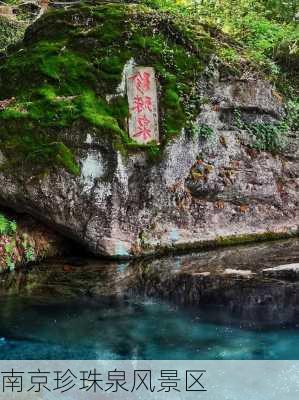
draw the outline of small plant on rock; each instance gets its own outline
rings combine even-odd
[[[8,219],[2,214],[0,214],[0,235],[13,235],[17,230],[17,225],[15,221],[12,221]]]

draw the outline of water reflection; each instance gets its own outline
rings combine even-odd
[[[299,261],[299,243],[297,239],[287,241],[221,250],[155,260],[142,260],[128,264],[95,260],[61,259],[39,265],[26,272],[18,271],[2,276],[0,287],[0,344],[1,358],[20,359],[129,359],[133,358],[146,359],[299,359],[298,338],[298,281],[284,281],[263,276],[260,272],[265,267]],[[252,270],[252,276],[222,274],[228,268],[234,270]]]

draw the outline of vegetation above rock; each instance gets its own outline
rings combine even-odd
[[[158,9],[192,20],[194,24],[205,24],[206,28],[220,38],[220,45],[219,54],[223,60],[232,65],[238,66],[246,61],[264,71],[272,81],[277,83],[279,90],[288,95],[299,95],[299,9],[297,0],[213,0],[146,0],[146,3]]]
[[[117,87],[121,82],[125,65],[132,59],[138,64],[154,66],[159,80],[161,121],[164,143],[182,130],[195,115],[194,110],[198,110],[199,100],[195,96],[197,80],[206,66],[213,51],[213,42],[208,34],[200,28],[193,31],[192,37],[187,26],[183,26],[168,14],[160,13],[142,5],[100,4],[93,6],[84,5],[65,11],[52,11],[47,14],[27,31],[24,44],[15,49],[0,65],[0,99],[15,98],[13,102],[0,113],[1,125],[0,129],[1,147],[6,155],[12,154],[15,162],[26,161],[45,165],[55,162],[67,168],[70,172],[79,173],[78,169],[69,151],[58,136],[54,138],[48,133],[48,129],[69,127],[77,120],[82,119],[99,128],[99,133],[111,135],[118,148],[135,148],[139,146],[128,136],[126,125],[128,114],[127,100],[123,95],[115,96],[109,101],[107,96],[117,94]],[[146,146],[149,151],[154,152],[158,150],[158,146],[153,144]]]
[[[157,156],[168,141],[181,132],[182,128],[192,129],[192,124],[203,100],[198,95],[198,80],[208,64],[211,56],[215,53],[236,75],[241,68],[254,69],[252,65],[260,64],[271,79],[285,89],[285,93],[292,93],[292,107],[298,115],[295,84],[298,75],[292,71],[296,68],[298,35],[292,24],[277,20],[272,21],[262,13],[258,20],[253,19],[262,11],[255,6],[251,11],[249,1],[241,0],[243,12],[247,6],[247,15],[229,14],[221,1],[196,3],[196,8],[188,1],[171,1],[150,0],[141,2],[148,4],[87,3],[65,10],[51,10],[27,30],[24,41],[8,51],[7,57],[0,60],[0,102],[10,99],[0,112],[0,148],[9,160],[10,165],[34,166],[34,170],[43,171],[54,165],[63,167],[73,174],[80,172],[72,150],[64,143],[62,132],[79,120],[96,127],[99,135],[110,135],[115,147],[123,151],[142,147],[128,137],[127,128],[128,106],[126,97],[118,91],[126,64],[133,59],[138,65],[151,65],[156,69],[159,85],[160,125],[163,140],[160,147],[154,143],[144,146],[151,156]],[[289,75],[293,76],[287,86],[283,84]],[[217,2],[218,7],[214,16],[212,11]],[[206,12],[205,17],[200,16],[203,8]],[[285,54],[292,42],[292,50]]]

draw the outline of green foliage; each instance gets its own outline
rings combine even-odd
[[[28,236],[29,235],[25,233],[22,235],[22,239],[21,244],[24,251],[25,258],[26,262],[32,262],[36,260],[36,255],[35,251],[30,242]]]
[[[269,18],[278,20],[279,21],[284,22],[288,22],[295,19],[296,12],[298,12],[298,0],[265,0],[262,2],[264,5],[264,9],[265,13]]]
[[[5,258],[6,266],[9,270],[13,270],[15,267],[15,262],[12,256],[9,255]]]
[[[147,3],[159,9],[180,15],[187,16],[195,21],[210,26],[216,34],[216,41],[219,37],[218,55],[221,59],[237,67],[241,59],[257,64],[264,69],[268,76],[276,82],[284,93],[288,93],[290,84],[294,86],[298,95],[299,87],[298,69],[299,57],[299,35],[298,22],[295,17],[298,10],[298,0],[285,1],[281,0],[182,0],[148,0]],[[281,82],[284,75],[291,79],[285,79]],[[294,81],[294,72],[297,77]],[[218,34],[214,31],[216,27]]]
[[[283,149],[284,145],[284,136],[286,132],[290,129],[285,121],[275,124],[267,123],[247,123],[242,121],[240,112],[235,110],[235,121],[236,125],[239,129],[247,131],[254,139],[252,147],[260,151],[268,151],[274,153],[276,153]]]
[[[210,138],[214,133],[213,129],[207,125],[206,124],[202,124],[199,126],[199,130],[198,134],[202,137],[206,138]]]
[[[0,214],[0,235],[10,235],[10,236],[15,234],[17,230],[17,225],[15,221],[7,219],[3,214]]]
[[[0,51],[4,51],[7,46],[16,42],[21,39],[24,33],[26,26],[27,25],[21,22],[15,21],[13,21],[8,19],[0,16]]]
[[[15,263],[16,265],[15,258],[16,260],[15,255],[14,253],[16,248],[16,241],[17,240],[13,239],[12,240],[4,245],[5,262],[7,267],[11,270],[15,268]]]
[[[287,114],[286,121],[285,121],[287,125],[291,131],[299,131],[299,98],[295,98],[297,99],[289,100],[287,103]]]
[[[163,146],[184,128],[205,137],[211,136],[213,132],[208,126],[196,126],[195,122],[203,100],[196,95],[198,79],[214,53],[227,65],[239,70],[246,64],[250,70],[255,63],[276,83],[278,88],[290,97],[288,127],[298,129],[298,53],[299,33],[294,20],[296,9],[294,2],[290,1],[287,6],[280,0],[143,0],[140,5],[116,4],[85,4],[65,10],[55,10],[44,15],[36,24],[35,35],[27,34],[24,44],[10,51],[9,57],[0,61],[0,99],[15,97],[15,102],[0,113],[0,146],[13,165],[50,168],[54,165],[65,168],[74,175],[80,173],[69,141],[60,135],[62,131],[81,120],[98,128],[98,133],[110,135],[114,146],[125,152],[145,148],[151,158],[158,157]],[[156,145],[140,146],[128,136],[126,123],[129,113],[126,97],[121,94],[114,96],[121,81],[124,66],[132,57],[140,65],[151,65],[155,68],[159,84],[160,128],[162,140],[161,147]],[[257,139],[257,147],[270,149],[278,146],[278,137],[282,127],[253,126],[249,129]]]
[[[285,127],[279,123],[278,125],[257,123],[255,124],[251,124],[247,126],[247,130],[253,135],[255,136],[255,141],[253,147],[260,151],[267,151],[275,153],[282,149],[283,145],[283,135],[285,131]]]
[[[0,245],[1,249],[0,254],[4,259],[6,264],[9,269],[14,269],[15,265],[14,252],[16,245],[16,241],[17,225],[15,221],[8,218],[2,213],[0,213],[0,240],[2,236],[9,236],[9,238],[4,238]]]
[[[111,135],[113,143],[120,148],[131,150],[139,148],[146,148],[150,157],[158,156],[158,145],[140,146],[128,136],[126,123],[129,113],[127,99],[120,94],[112,97],[121,81],[125,64],[132,58],[140,65],[151,65],[155,67],[161,90],[160,96],[162,147],[197,115],[199,108],[196,104],[192,111],[188,108],[197,80],[207,64],[214,48],[212,37],[202,29],[197,29],[193,36],[189,33],[195,30],[189,21],[183,21],[167,14],[157,13],[148,7],[133,5],[107,4],[109,5],[81,6],[67,10],[60,10],[46,14],[38,23],[40,27],[38,36],[30,39],[21,51],[17,51],[0,64],[0,73],[4,78],[0,90],[0,98],[16,97],[16,101],[0,113],[0,145],[10,159],[14,156],[14,162],[25,162],[32,165],[61,165],[74,174],[79,172],[70,151],[59,137],[59,129],[72,126],[75,121],[82,120],[99,128],[98,132]],[[55,141],[46,133],[53,128],[58,128]],[[93,19],[87,30],[84,24],[87,19]],[[74,23],[73,16],[79,16],[82,23]]]
[[[25,257],[27,262],[31,262],[35,261],[36,257],[34,251],[32,247],[30,247],[26,249],[25,253]]]
[[[197,135],[203,138],[207,139],[211,138],[214,134],[214,130],[212,128],[205,124],[198,124],[197,122],[193,122],[190,128],[193,135]]]

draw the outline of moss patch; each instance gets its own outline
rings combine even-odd
[[[190,251],[199,251],[216,249],[220,247],[230,247],[249,244],[252,243],[280,240],[298,237],[299,232],[298,230],[294,231],[290,231],[274,232],[266,232],[256,233],[225,236],[220,236],[210,240],[198,241],[190,243],[178,244],[174,246],[156,247],[152,247],[146,243],[142,243],[142,249],[144,253],[150,256],[154,253],[156,258],[158,254],[159,255],[166,255],[174,252],[183,254],[186,253],[190,253]],[[134,255],[139,256],[139,253]]]
[[[6,47],[16,42],[22,38],[26,27],[26,24],[22,22],[8,19],[9,18],[1,17],[0,15],[0,52],[5,50]]]
[[[16,162],[36,164],[37,160],[45,166],[56,165],[63,166],[73,173],[79,173],[78,168],[60,137],[59,132],[81,118],[98,129],[99,134],[108,134],[117,148],[125,151],[146,148],[151,157],[157,157],[167,141],[180,133],[183,127],[189,127],[201,106],[198,98],[190,111],[190,104],[198,79],[208,62],[214,48],[213,41],[208,34],[199,28],[193,28],[171,16],[140,5],[104,4],[91,6],[83,5],[76,8],[49,12],[28,30],[22,48],[16,48],[5,61],[0,62],[0,100],[14,97],[15,101],[0,113],[0,147],[10,159],[17,153]],[[115,93],[121,81],[124,66],[133,57],[138,65],[149,65],[155,67],[159,84],[160,127],[163,145],[150,144],[146,146],[140,146],[128,136],[126,121],[128,117],[128,105],[125,97],[119,96],[108,102],[107,96]],[[50,128],[57,128],[57,136],[53,143],[53,137],[47,133]],[[45,155],[43,163],[41,155]]]

